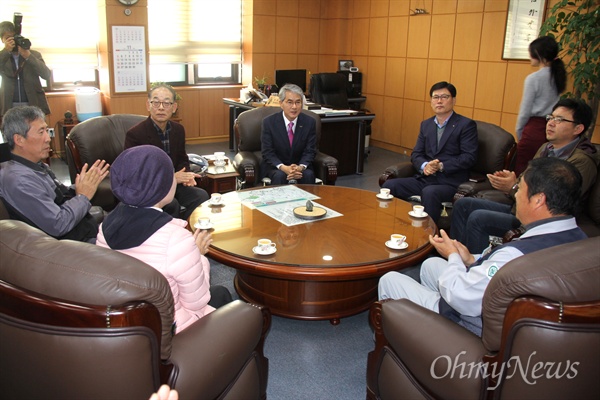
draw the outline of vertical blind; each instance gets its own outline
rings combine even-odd
[[[173,0],[168,2],[168,7],[164,0],[148,0],[148,28],[150,64],[195,63],[241,63],[241,42],[242,38],[241,17],[242,10],[241,0]]]
[[[0,15],[0,20],[13,22],[13,12],[19,12],[23,14],[22,29],[22,35],[32,41],[32,49],[41,52],[46,64],[52,68],[97,67],[98,63],[97,45],[98,41],[98,7],[97,0],[1,0]]]

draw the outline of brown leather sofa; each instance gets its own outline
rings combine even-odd
[[[172,334],[174,315],[173,299],[168,282],[158,271],[136,259],[114,251],[89,244],[67,240],[59,241],[19,221],[1,220],[0,225],[0,363],[0,392],[3,398],[146,399],[164,382],[179,391],[181,399],[266,399],[268,362],[263,353],[263,346],[270,324],[270,314],[267,309],[236,301],[218,309],[176,335]]]
[[[80,172],[84,164],[92,165],[97,159],[104,160],[111,164],[124,149],[124,142],[127,131],[132,127],[147,118],[147,116],[126,114],[117,114],[92,118],[76,125],[70,132],[65,141],[66,156],[71,182],[75,182],[76,175]],[[95,195],[91,201],[93,205],[99,206],[107,211],[112,210],[118,203],[111,190],[109,176],[99,185]]]
[[[261,132],[262,120],[266,117],[278,112],[283,111],[278,107],[260,107],[241,113],[236,120],[234,126],[235,133],[238,146],[238,153],[234,156],[233,165],[240,176],[242,187],[247,188],[253,187],[261,182],[260,172],[260,166],[262,162],[261,143]],[[322,180],[324,184],[330,185],[334,185],[337,178],[339,164],[337,159],[318,151],[312,165],[316,177]],[[310,111],[304,110],[303,112],[316,120],[317,146],[317,151],[321,135],[321,121],[318,115]]]
[[[478,150],[476,163],[470,172],[470,176],[469,181],[461,185],[459,188],[465,187],[461,190],[474,190],[478,191],[492,188],[486,175],[502,169],[509,169],[514,160],[516,149],[516,143],[514,137],[509,133],[500,127],[496,125],[481,121],[476,121],[478,133]],[[379,185],[382,186],[385,181],[389,179],[405,177],[411,177],[417,173],[410,161],[404,161],[395,165],[389,166],[379,178]]]
[[[600,238],[596,237],[536,252],[513,260],[498,271],[492,279],[485,293],[482,306],[483,332],[480,338],[453,322],[406,299],[375,303],[370,310],[370,322],[375,331],[375,350],[368,355],[367,378],[367,398],[374,399],[558,399],[600,399],[600,268]]]

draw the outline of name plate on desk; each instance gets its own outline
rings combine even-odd
[[[347,109],[343,110],[339,110],[327,108],[322,108],[318,110],[311,110],[317,114],[321,115],[330,116],[344,116],[358,114],[358,111],[354,110]]]

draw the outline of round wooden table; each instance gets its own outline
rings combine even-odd
[[[215,227],[212,231],[213,242],[208,253],[211,258],[236,269],[235,287],[240,297],[249,302],[268,306],[273,314],[286,317],[311,320],[329,319],[334,324],[339,323],[339,318],[365,311],[377,298],[378,279],[387,272],[415,265],[422,261],[432,249],[427,236],[437,233],[437,227],[429,217],[417,219],[407,215],[413,206],[399,199],[379,200],[374,192],[337,186],[297,185],[302,189],[319,197],[315,202],[344,215],[338,217],[312,221],[299,225],[287,226],[255,208],[243,205],[236,191],[223,195],[223,207],[212,207],[205,203],[196,209],[189,218],[192,226],[200,216],[208,216]],[[252,250],[260,238],[268,238],[277,244],[277,251],[271,255],[255,255]],[[391,250],[385,244],[393,232],[405,235],[408,246],[405,250]]]

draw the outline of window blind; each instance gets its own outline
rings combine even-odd
[[[98,5],[97,0],[3,0],[0,9],[0,20],[13,22],[13,12],[19,12],[23,14],[22,29],[22,35],[32,41],[32,49],[41,53],[47,65],[52,68],[98,67],[98,54],[97,50],[98,36]]]
[[[242,37],[241,20],[241,0],[172,0],[167,7],[164,0],[148,0],[148,28],[150,64],[195,63],[241,63],[241,41]]]

